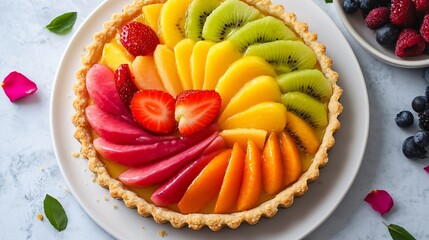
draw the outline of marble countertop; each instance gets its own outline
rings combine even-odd
[[[112,239],[112,237],[97,225],[84,211],[70,192],[58,166],[54,153],[49,120],[50,99],[55,73],[64,50],[76,29],[103,0],[84,0],[80,1],[64,0],[60,2],[52,0],[8,1],[0,0],[0,15],[2,19],[0,26],[0,75],[2,79],[12,71],[19,71],[37,83],[39,90],[33,95],[14,104],[0,90],[0,211],[2,215],[0,219],[0,239]],[[429,220],[429,176],[422,168],[429,164],[428,159],[420,161],[411,161],[402,156],[401,145],[403,140],[415,132],[416,128],[407,130],[399,129],[394,122],[395,114],[404,109],[410,109],[410,102],[416,95],[422,95],[427,84],[423,78],[423,69],[401,69],[387,65],[375,59],[363,50],[348,34],[339,19],[332,4],[326,4],[321,0],[314,0],[333,20],[344,34],[352,47],[360,63],[365,79],[368,91],[371,117],[368,144],[361,168],[350,190],[338,207],[328,219],[309,235],[305,239],[391,239],[383,223],[393,223],[403,226],[418,239],[429,239],[429,231],[427,227]],[[69,217],[68,227],[65,231],[57,232],[47,220],[39,221],[36,217],[38,213],[43,213],[43,199],[47,193],[57,198],[63,205]],[[362,200],[371,189],[384,189],[390,192],[395,201],[395,206],[391,212],[382,218]],[[67,11],[78,11],[78,18],[72,33],[64,35],[55,35],[42,28],[56,16]]]

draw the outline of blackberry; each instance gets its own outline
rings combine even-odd
[[[422,113],[420,113],[419,116],[419,126],[422,130],[427,131],[429,131],[429,116]]]

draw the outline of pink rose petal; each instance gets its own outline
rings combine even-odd
[[[20,73],[13,71],[7,76],[1,84],[1,86],[4,90],[7,96],[10,100],[12,102],[14,102],[19,99],[26,96],[33,94],[37,89],[37,88],[36,84],[26,77]]]
[[[373,209],[381,214],[381,216],[390,211],[394,204],[393,200],[388,192],[384,190],[373,190],[366,196],[364,200],[369,204],[370,204]]]
[[[429,165],[425,167],[424,170],[428,173],[429,173]]]

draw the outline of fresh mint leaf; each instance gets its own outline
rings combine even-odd
[[[64,34],[70,32],[76,21],[77,17],[77,12],[69,12],[61,15],[53,19],[49,24],[45,26],[48,30],[57,34]]]
[[[63,207],[59,201],[51,196],[47,194],[46,195],[44,201],[44,212],[49,221],[53,227],[59,231],[61,231],[65,229],[67,225],[68,219]]]
[[[398,225],[392,224],[387,225],[385,224],[393,240],[416,240],[409,232],[402,227]]]

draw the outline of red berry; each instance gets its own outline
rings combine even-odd
[[[390,18],[391,23],[402,27],[408,27],[414,24],[417,19],[417,16],[415,6],[413,0],[392,0]]]
[[[157,90],[139,90],[134,96],[131,102],[131,111],[134,118],[143,127],[153,132],[162,134],[169,133],[173,132],[176,126],[176,122],[174,118],[175,106],[175,101],[173,97],[168,93],[163,91]]]
[[[117,91],[123,103],[128,107],[134,95],[138,90],[134,84],[133,81],[133,77],[132,75],[128,64],[123,64],[119,66],[115,72],[114,78]]]
[[[122,45],[126,48],[128,52],[134,56],[147,55],[153,52],[158,44],[159,44],[159,40],[157,36],[155,31],[148,26],[143,24],[139,22],[133,21],[123,26],[121,30],[120,38]]]
[[[188,90],[179,94],[176,98],[176,104],[175,117],[178,122],[179,131],[182,135],[187,136],[191,135],[201,130],[210,125],[217,116],[220,110],[221,104],[221,98],[219,94],[215,91],[211,90]]]
[[[416,10],[420,12],[424,12],[429,11],[429,0],[415,0]]]
[[[429,42],[429,14],[426,14],[423,19],[423,21],[420,28],[420,32],[421,36],[425,39],[426,42]]]
[[[365,23],[367,27],[374,30],[380,27],[389,21],[390,10],[386,7],[381,7],[371,10],[365,19]]]
[[[403,58],[404,57],[416,56],[421,54],[425,51],[426,44],[422,36],[415,30],[410,28],[407,28],[402,30],[397,41],[396,45],[395,54],[399,57]]]

